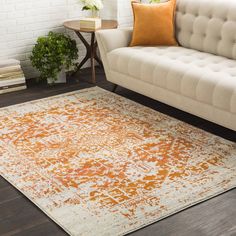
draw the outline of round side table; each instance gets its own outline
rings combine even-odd
[[[77,67],[77,68],[76,72],[81,69],[81,68],[90,58],[91,63],[92,77],[92,83],[96,83],[95,63],[95,59],[102,67],[102,63],[100,59],[97,54],[97,43],[95,37],[95,32],[98,30],[111,29],[115,29],[118,25],[117,21],[113,20],[102,20],[102,27],[98,29],[94,30],[92,29],[80,28],[79,20],[70,20],[72,21],[68,21],[64,22],[63,26],[74,31],[80,39],[84,45],[86,49],[86,55],[84,58]],[[87,33],[91,34],[91,43],[87,42],[82,33]]]

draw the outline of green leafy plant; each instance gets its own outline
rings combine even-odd
[[[149,3],[160,3],[160,0],[149,0]],[[139,1],[142,2],[142,1],[143,0]]]
[[[149,3],[160,3],[160,0],[150,0]]]
[[[93,10],[98,11],[102,9],[103,9],[103,5],[102,0],[80,0],[80,2],[84,5],[82,9],[83,10]]]
[[[47,36],[39,37],[36,44],[33,49],[32,54],[30,58],[33,66],[38,69],[41,75],[40,78],[45,79],[51,78],[53,82],[55,82],[60,71],[64,68],[67,70],[74,66],[75,66],[75,61],[78,57],[78,50],[76,45],[76,41],[71,39],[70,37],[60,33],[56,33],[50,31]]]

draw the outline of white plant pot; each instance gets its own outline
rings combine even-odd
[[[66,83],[66,76],[65,69],[61,69],[63,70],[58,74],[56,82],[55,80],[54,83],[58,84],[59,83]],[[53,80],[50,78],[47,79],[48,84],[53,84]]]

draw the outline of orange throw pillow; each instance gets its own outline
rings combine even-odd
[[[129,46],[153,46],[157,45],[169,46],[173,46],[177,45],[175,37],[174,16],[175,14],[176,0],[170,0],[166,2],[155,4],[144,4],[136,2],[132,2],[132,5],[134,17],[134,26],[132,40]]]

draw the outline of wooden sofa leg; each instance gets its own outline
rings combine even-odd
[[[113,92],[115,92],[118,86],[117,84],[114,84],[112,91]]]

